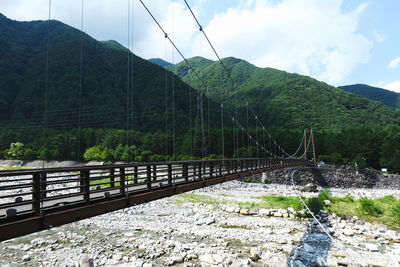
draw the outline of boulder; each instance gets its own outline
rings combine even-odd
[[[306,192],[318,192],[317,187],[315,184],[309,183],[307,184],[301,188],[301,191]]]

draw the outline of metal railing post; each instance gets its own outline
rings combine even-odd
[[[147,188],[150,189],[151,189],[151,165],[148,165],[147,168],[146,178],[147,184]]]
[[[84,200],[86,203],[90,201],[90,170],[81,170],[80,173],[80,187],[81,193],[83,193]]]
[[[126,188],[125,181],[126,177],[125,173],[125,169],[126,168],[122,167],[120,169],[120,192],[121,194],[125,194],[126,192]]]
[[[201,180],[202,178],[202,170],[203,172],[202,167],[202,163],[199,163],[198,168],[199,166],[199,172],[198,179]]]
[[[156,181],[157,179],[157,166],[155,165],[153,165],[153,181]]]
[[[188,174],[188,164],[186,163],[185,162],[182,166],[182,170],[185,183],[186,181],[187,183],[189,179]]]
[[[115,187],[115,171],[114,169],[110,169],[110,187],[113,188]]]
[[[47,173],[45,172],[41,172],[40,175],[40,185],[41,197],[40,195],[41,199],[42,199],[46,198],[47,194],[46,190],[47,186],[47,182],[46,184],[47,178]]]
[[[40,214],[41,193],[40,192],[40,174],[38,173],[34,173],[33,176],[33,188],[32,192],[33,206],[33,210],[37,216],[38,215]]]
[[[138,183],[138,167],[136,166],[134,166],[134,181],[133,179],[135,185],[136,184]]]
[[[172,185],[172,165],[170,164],[168,164],[168,185]]]

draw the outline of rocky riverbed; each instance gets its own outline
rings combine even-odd
[[[176,196],[159,200],[99,216],[38,233],[0,243],[0,266],[79,266],[79,260],[84,267],[84,262],[93,261],[94,266],[299,266],[400,266],[400,234],[382,225],[375,225],[352,218],[346,220],[320,212],[318,217],[334,240],[315,222],[309,219],[301,218],[291,209],[242,209],[233,203],[237,201],[259,201],[258,196],[276,195],[295,196],[299,189],[290,185],[268,184],[252,184],[239,181],[233,181],[192,192],[208,198],[216,199],[215,203],[188,202],[180,196]],[[331,195],[340,196],[349,193],[354,196],[380,197],[386,195],[393,195],[399,199],[400,194],[399,190],[383,189],[350,189],[330,188]],[[317,195],[318,193],[301,193],[308,197]]]

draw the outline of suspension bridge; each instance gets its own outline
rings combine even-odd
[[[221,93],[220,111],[221,115],[221,159],[203,160],[132,163],[108,165],[61,168],[47,168],[35,169],[0,171],[0,241],[9,239],[124,208],[200,188],[272,170],[297,166],[314,166],[316,158],[314,140],[312,129],[306,130],[296,151],[291,154],[287,153],[273,138],[253,109],[246,102],[247,123],[240,122],[237,107],[232,113],[224,107]],[[201,83],[202,88],[198,89],[195,135],[199,135],[200,154],[203,158],[210,155],[210,126],[205,126],[203,97],[204,90],[208,91],[208,83],[190,63],[143,1],[139,0],[143,7],[158,26],[163,36],[180,55],[190,71],[194,73]],[[234,151],[245,145],[245,134],[247,138],[247,147],[256,146],[255,157],[245,157],[227,158],[225,154],[226,138],[224,131],[227,123],[224,119],[227,115],[232,121],[232,141]],[[231,79],[236,98],[237,86],[187,1],[185,0],[186,5],[207,42],[216,56],[227,78]],[[130,76],[129,51],[128,58],[127,113],[132,108],[129,99],[134,97],[129,91]],[[249,128],[249,110],[256,121],[256,137],[251,134]],[[81,42],[79,106],[81,111],[82,77],[82,59],[83,53]],[[47,101],[49,64],[48,59],[49,55],[47,51],[45,102]],[[46,119],[47,111],[45,103],[44,118],[44,134],[48,127]],[[127,130],[130,130],[130,114],[126,114]],[[83,35],[83,0],[82,1],[82,10],[81,31]],[[51,18],[51,0],[49,0],[49,23]],[[128,12],[131,12],[131,0],[128,0]],[[239,131],[242,133],[242,141],[240,145]],[[175,118],[173,113],[172,122],[174,130]],[[128,41],[130,32],[128,15]],[[81,115],[78,118],[80,130]],[[166,130],[168,127],[168,120],[166,116]],[[196,139],[192,136],[193,147]],[[173,143],[175,137],[173,132]]]

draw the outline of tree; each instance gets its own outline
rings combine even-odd
[[[10,148],[8,152],[8,156],[13,159],[22,159],[24,154],[24,144],[19,142],[14,142],[16,143],[11,143]]]
[[[93,146],[95,147],[91,147],[86,150],[83,156],[86,161],[89,161],[94,160],[98,161],[102,160],[102,152],[99,148],[98,146]]]

